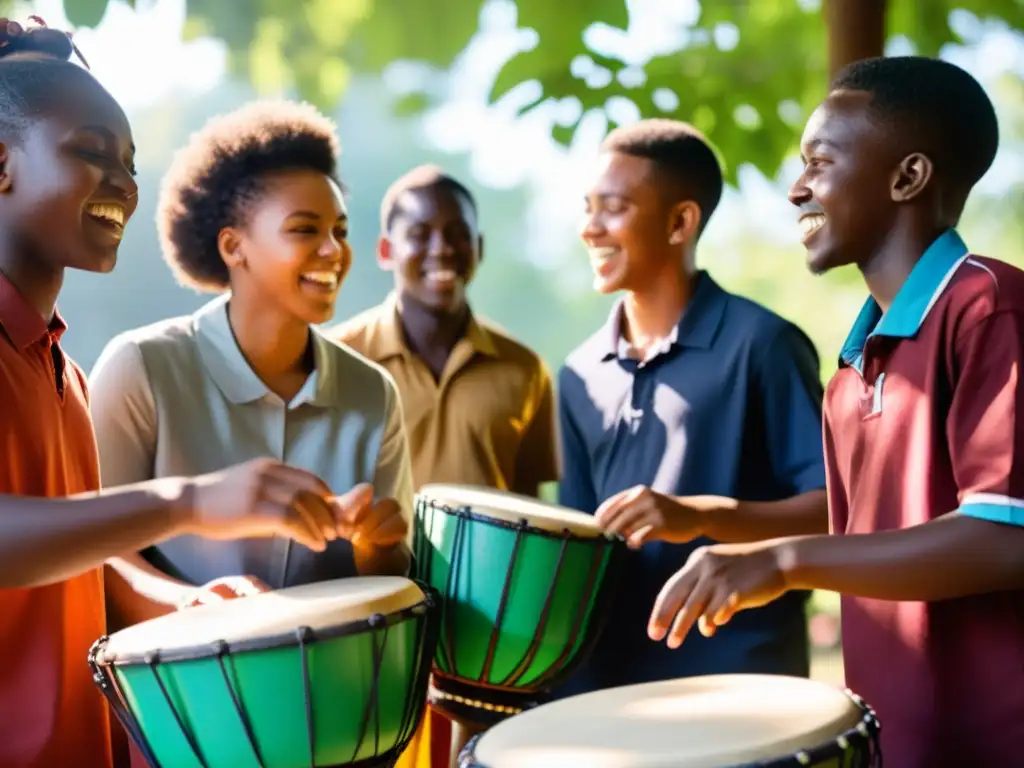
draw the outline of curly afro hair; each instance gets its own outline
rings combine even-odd
[[[335,179],[340,148],[334,123],[309,104],[284,101],[259,101],[212,119],[177,152],[162,182],[157,209],[157,224],[163,255],[180,283],[201,291],[222,292],[229,287],[229,272],[219,253],[218,236],[223,227],[240,226],[248,207],[265,192],[268,177],[275,173],[300,170],[316,171]]]

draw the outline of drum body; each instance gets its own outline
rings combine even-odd
[[[473,738],[460,755],[459,768],[547,768],[557,766],[586,766],[592,768],[785,768],[798,766],[816,768],[873,768],[882,766],[878,744],[879,724],[873,712],[856,695],[817,681],[773,675],[721,675],[673,680],[604,690],[572,697],[541,706],[500,723],[488,732]]]
[[[466,486],[426,485],[417,496],[415,551],[419,578],[441,592],[442,616],[430,696],[431,705],[454,719],[486,727],[535,704],[544,691],[568,675],[598,637],[625,544],[604,535],[591,517],[516,495]]]
[[[428,587],[395,576],[328,581],[184,610],[143,623],[97,641],[89,657],[97,683],[150,764],[159,768],[304,768],[330,766],[391,766],[409,742],[422,715],[438,624],[437,595]]]

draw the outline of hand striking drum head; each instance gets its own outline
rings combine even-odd
[[[437,628],[436,591],[399,577],[369,577],[325,582],[190,608],[131,627],[97,642],[90,657],[97,681],[130,734],[154,766],[194,766],[198,768],[370,766],[391,765],[411,739],[422,713]]]
[[[544,691],[561,681],[586,654],[599,633],[624,548],[621,540],[605,535],[591,516],[507,492],[474,487],[440,484],[423,486],[416,501],[415,553],[419,577],[442,594],[442,618],[430,698],[432,706],[459,720],[488,725],[533,705]]]
[[[873,713],[847,693],[823,683],[784,676],[732,675],[691,678],[617,688],[581,695],[546,704],[502,722],[471,743],[462,755],[461,765],[488,768],[551,768],[576,765],[591,768],[721,768],[729,766],[838,766],[858,768],[869,766],[878,753],[872,741],[878,730]]]

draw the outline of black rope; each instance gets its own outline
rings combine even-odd
[[[296,629],[296,635],[299,647],[305,704],[305,711],[307,726],[307,733],[310,762],[310,768],[316,768],[316,760],[315,753],[316,741],[315,727],[309,670],[308,651],[308,645],[312,637],[312,630],[307,625]]]
[[[266,764],[259,749],[254,730],[229,676],[224,658],[230,653],[228,644],[222,640],[217,643],[218,648],[217,661],[223,677],[224,682],[255,758],[260,768],[264,768]]]
[[[159,655],[155,653],[149,653],[146,662],[150,669],[167,704],[183,736],[191,748],[196,759],[202,768],[209,768],[201,753],[194,735],[186,726],[182,717],[179,713],[170,696],[163,680],[157,668],[159,664]]]
[[[498,642],[501,636],[505,614],[511,590],[512,581],[515,575],[518,555],[523,540],[527,523],[524,519],[516,530],[515,538],[510,556],[510,561],[503,584],[485,658],[477,682],[489,683],[490,674],[497,648]]]

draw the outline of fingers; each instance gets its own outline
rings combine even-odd
[[[374,490],[369,483],[360,483],[343,495],[330,498],[328,502],[331,508],[334,521],[339,535],[350,540],[362,530],[365,520],[374,506],[373,501]]]
[[[677,612],[666,640],[668,647],[674,649],[680,646],[698,618],[705,612],[710,593],[710,588],[707,582],[699,578]]]
[[[662,589],[655,602],[648,625],[648,636],[655,641],[661,641],[667,636],[677,614],[689,598],[693,588],[696,584],[696,576],[692,568],[684,567],[671,578]]]
[[[614,533],[619,533],[621,525],[620,516],[642,495],[645,490],[644,486],[636,486],[614,495],[601,504],[595,513],[596,522],[605,530]]]
[[[322,516],[318,517],[316,510],[316,497],[296,490],[295,486],[276,477],[271,477],[264,487],[260,498],[257,502],[257,511],[273,521],[280,532],[314,551],[325,551],[327,540],[337,538],[332,515],[325,524]]]
[[[354,546],[373,547],[390,547],[405,541],[408,535],[408,522],[402,514],[401,508],[395,500],[387,498],[367,505],[356,525],[346,526],[342,529],[342,535],[347,536]]]
[[[698,628],[702,635],[709,638],[714,635],[718,627],[723,626],[729,621],[736,612],[740,601],[739,593],[720,586],[714,592],[698,621]]]

